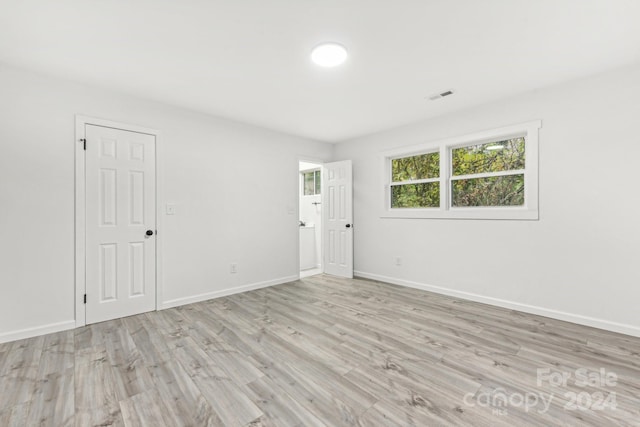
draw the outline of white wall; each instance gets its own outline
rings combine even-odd
[[[273,282],[297,276],[298,216],[287,214],[290,207],[297,209],[298,158],[326,160],[354,159],[355,266],[358,273],[410,285],[442,287],[437,290],[640,335],[638,244],[640,240],[640,206],[636,177],[640,138],[636,125],[640,117],[640,69],[638,65],[337,145],[333,156],[330,146],[110,92],[0,66],[0,341],[74,326],[74,114],[81,114],[159,129],[164,150],[165,200],[177,203],[177,215],[164,217],[164,302],[173,305],[262,282]],[[540,168],[540,221],[415,220],[379,219],[379,151],[526,121],[542,118]],[[238,262],[238,275],[229,275],[229,263]],[[394,256],[402,256],[403,266],[394,266]]]
[[[638,184],[638,162],[640,158],[640,64],[587,79],[542,90],[382,133],[338,144],[334,153],[335,160],[352,159],[354,170],[355,267],[357,274],[456,295],[633,334],[640,335],[640,272],[638,268],[640,233],[640,192]],[[540,221],[439,220],[429,219],[382,219],[378,217],[382,187],[379,151],[416,144],[537,119],[543,120],[540,138]],[[402,257],[402,266],[394,266],[395,256]]]
[[[74,326],[74,114],[80,114],[158,129],[163,153],[165,200],[176,203],[177,215],[164,217],[163,242],[164,306],[175,305],[236,290],[245,285],[276,282],[297,277],[298,240],[297,191],[298,158],[303,157],[330,160],[331,146],[119,94],[0,66],[0,342]],[[232,276],[228,270],[231,262],[238,262],[238,273]]]

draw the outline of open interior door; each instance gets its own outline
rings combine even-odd
[[[352,187],[352,165],[351,160],[323,164],[322,183],[322,216],[324,272],[328,274],[349,278],[353,278],[353,210]]]

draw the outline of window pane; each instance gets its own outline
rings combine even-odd
[[[314,193],[314,173],[312,172],[307,172],[309,173],[304,173],[304,195],[313,195]]]
[[[458,176],[463,175],[525,169],[525,137],[510,139],[452,149],[452,176]]]
[[[459,207],[488,206],[520,206],[524,205],[524,174],[513,175],[471,179],[456,180],[452,181],[452,206]]]
[[[315,194],[320,194],[321,190],[321,171],[319,170],[317,171],[315,171]]]
[[[437,152],[396,159],[392,159],[392,182],[400,182],[410,180],[428,179],[433,178],[438,178],[440,174],[439,168],[440,154]]]
[[[440,182],[432,182],[430,183],[410,184],[391,186],[391,208],[410,208],[433,207],[440,207]]]

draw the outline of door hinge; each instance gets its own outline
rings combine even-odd
[[[84,294],[84,304],[88,303],[87,302],[87,294]]]
[[[80,139],[80,140],[83,144],[83,148],[86,152],[86,139],[82,138],[84,139]]]

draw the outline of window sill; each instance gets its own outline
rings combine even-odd
[[[380,218],[399,219],[460,219],[483,220],[539,220],[539,215],[537,210],[522,208],[506,208],[502,209],[490,208],[466,208],[462,209],[453,209],[444,211],[439,209],[391,209],[383,211],[380,215]]]

